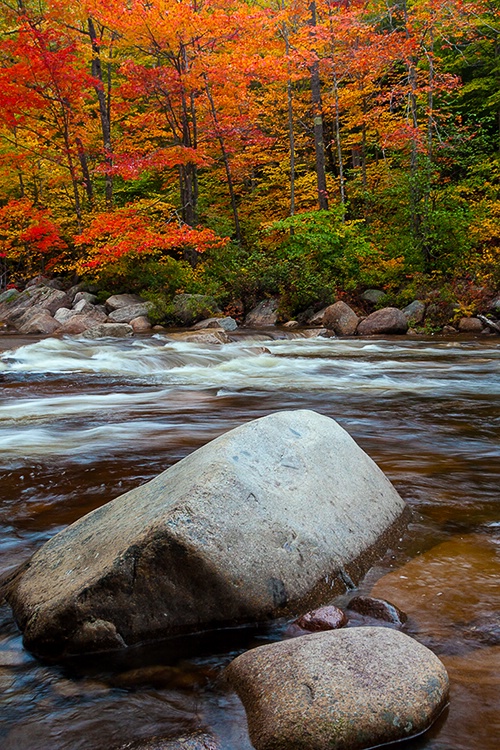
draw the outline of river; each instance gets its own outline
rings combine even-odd
[[[309,408],[335,418],[383,469],[414,511],[411,525],[399,548],[389,552],[359,586],[362,593],[390,594],[394,603],[410,611],[408,632],[436,651],[448,668],[452,682],[450,707],[428,734],[403,746],[417,750],[497,750],[500,731],[500,598],[498,582],[500,567],[500,348],[498,338],[354,340],[317,339],[246,332],[222,347],[169,341],[163,336],[97,342],[74,338],[33,340],[5,336],[0,339],[0,576],[15,567],[55,533],[94,508],[149,479],[214,437],[247,421],[276,410]],[[100,656],[61,665],[42,664],[25,651],[8,607],[0,607],[0,747],[4,750],[103,750],[151,736],[173,737],[200,726],[210,728],[219,737],[223,750],[250,750],[242,705],[219,678],[222,667],[245,648],[285,637],[287,624],[281,621],[255,628],[242,628],[135,649],[109,657]]]

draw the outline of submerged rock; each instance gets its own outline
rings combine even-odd
[[[453,537],[414,558],[400,568],[380,578],[371,590],[373,596],[395,602],[407,613],[413,631],[420,632],[418,637],[440,653],[453,651],[455,642],[474,638],[473,627],[484,621],[484,612],[500,612],[500,560],[494,539],[479,533]]]
[[[346,626],[348,619],[344,612],[336,606],[325,606],[312,611],[308,612],[297,619],[294,624],[302,629],[314,632],[336,629]]]
[[[348,614],[355,613],[376,620],[380,620],[400,628],[407,620],[407,615],[403,612],[395,605],[385,600],[366,596],[357,596],[349,601],[347,608]]]
[[[447,703],[448,679],[445,667],[429,649],[397,630],[363,627],[316,633],[250,650],[235,659],[226,670],[226,675],[245,705],[251,741],[256,750],[360,750],[418,735],[430,727]]]
[[[110,649],[166,636],[287,615],[320,602],[346,589],[346,581],[357,580],[401,531],[405,504],[383,473],[334,420],[309,410],[276,413],[243,425],[204,446],[151,481],[97,509],[55,536],[33,555],[26,568],[11,583],[6,595],[24,635],[25,646],[39,655],[56,655]]]

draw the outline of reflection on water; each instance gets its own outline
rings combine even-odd
[[[452,680],[451,709],[428,735],[404,746],[417,750],[492,750],[497,747],[499,706],[498,663],[500,638],[495,589],[499,555],[500,401],[500,349],[496,338],[457,342],[401,338],[384,341],[303,339],[298,335],[287,339],[246,334],[221,347],[169,341],[166,337],[97,342],[66,338],[31,342],[2,339],[0,361],[0,575],[23,561],[50,536],[85,513],[150,478],[212,438],[248,420],[282,409],[311,408],[337,419],[384,470],[418,514],[402,546],[368,574],[360,589],[390,592],[396,603],[410,611],[412,634],[435,649],[447,663]],[[200,639],[189,639],[62,666],[42,665],[25,652],[7,607],[0,609],[0,747],[6,750],[95,750],[154,735],[174,736],[199,727],[210,727],[220,737],[223,750],[250,750],[241,704],[218,678],[223,667],[240,650],[284,636],[285,623],[219,632]],[[419,607],[415,604],[419,591],[425,595]],[[422,580],[431,575],[433,583],[422,587]]]

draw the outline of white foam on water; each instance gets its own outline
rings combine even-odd
[[[56,455],[60,455],[67,459],[95,460],[96,454],[115,452],[118,446],[124,449],[147,445],[154,451],[156,445],[164,446],[166,442],[178,439],[179,432],[175,425],[168,423],[144,421],[126,421],[87,428],[63,429],[59,426],[3,429],[1,433],[2,464],[6,459],[17,457],[27,457],[31,460]]]

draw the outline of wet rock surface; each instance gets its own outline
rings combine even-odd
[[[445,667],[431,651],[399,631],[385,628],[352,628],[313,634],[253,649],[236,658],[226,670],[226,676],[239,695],[246,709],[251,741],[256,750],[360,750],[418,735],[431,726],[446,704],[448,696],[448,679]]]
[[[346,626],[348,619],[346,615],[340,608],[333,606],[325,606],[304,614],[293,623],[303,630],[314,632],[336,629]]]
[[[212,441],[146,484],[97,509],[52,538],[34,556],[10,586],[8,596],[28,648],[39,654],[57,655],[118,648],[149,639],[212,628],[225,624],[260,621],[310,606],[345,590],[346,575],[356,581],[401,531],[405,504],[382,472],[335,421],[311,411],[280,412],[252,421]]]
[[[220,746],[216,738],[211,734],[203,732],[198,732],[193,734],[180,737],[175,739],[171,739],[154,737],[149,739],[123,745],[118,750],[220,750]]]
[[[396,627],[402,627],[407,620],[407,615],[395,605],[385,600],[366,596],[357,596],[350,600],[347,606],[347,615],[351,621],[353,616],[360,615],[364,617],[368,617],[374,620],[380,620]]]

